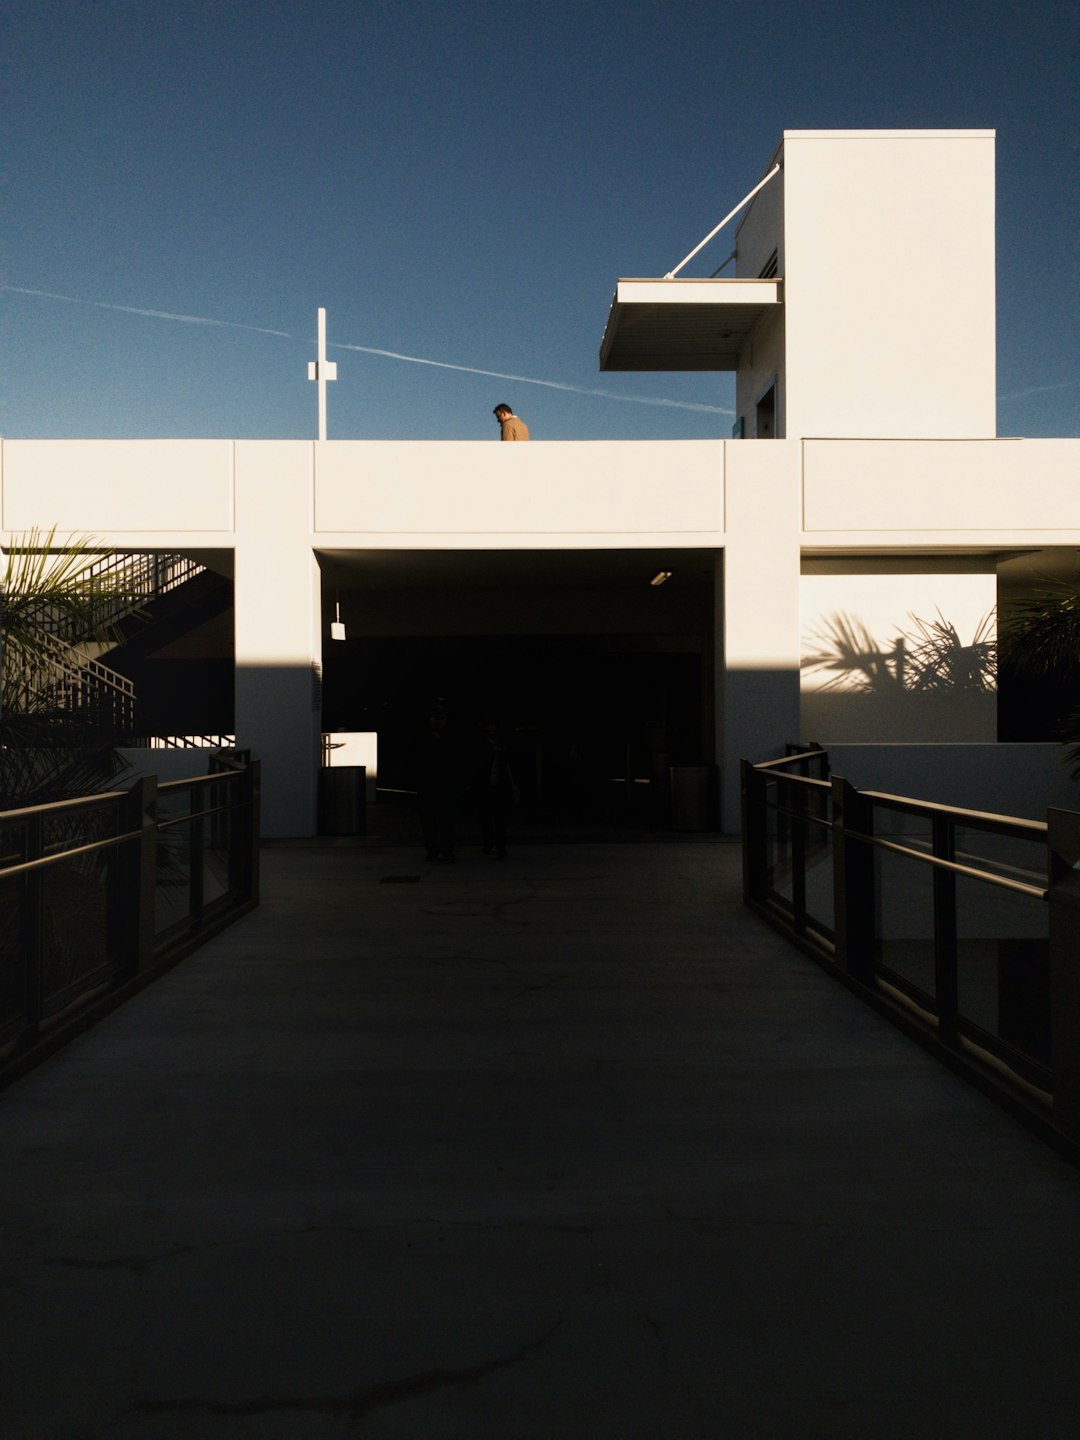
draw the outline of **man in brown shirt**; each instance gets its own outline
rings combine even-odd
[[[516,416],[508,405],[501,403],[495,406],[493,412],[501,428],[501,441],[528,441],[530,437],[528,427],[520,418]]]

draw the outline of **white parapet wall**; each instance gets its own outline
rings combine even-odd
[[[353,442],[331,443],[315,447],[314,527],[320,546],[349,544],[449,548],[613,547],[682,544],[709,546],[721,543],[724,529],[724,444],[718,441],[632,442],[533,442],[524,446],[482,442]]]
[[[138,547],[146,534],[164,537],[175,549],[188,536],[192,545],[211,546],[229,542],[235,527],[234,461],[235,442],[222,440],[4,440],[2,448],[2,529],[11,533],[56,527],[63,534],[84,534]]]
[[[807,438],[802,441],[802,542],[805,549],[924,551],[956,549],[1004,549],[1027,546],[1080,544],[1080,439],[874,440]]]

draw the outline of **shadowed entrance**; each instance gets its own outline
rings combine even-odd
[[[348,639],[324,644],[324,726],[328,731],[373,730],[378,732],[380,788],[411,789],[410,755],[436,699],[441,699],[464,745],[492,718],[501,725],[527,816],[555,823],[574,820],[666,827],[670,821],[669,772],[672,766],[712,766],[715,760],[713,551],[372,552],[321,556],[327,631],[331,614],[343,615]]]

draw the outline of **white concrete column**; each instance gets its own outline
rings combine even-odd
[[[782,755],[784,743],[800,741],[799,645],[800,503],[799,441],[730,441],[725,446],[726,546],[717,563],[716,592],[718,610],[716,628],[718,655],[717,755],[720,767],[721,823],[724,832],[737,833],[740,828],[739,760],[744,757],[756,761]]]
[[[235,488],[235,566],[236,726],[238,746],[249,747],[262,761],[262,830],[267,837],[314,835],[321,724],[321,605],[319,568],[312,549],[313,483],[313,445],[307,442],[253,441],[236,443]]]

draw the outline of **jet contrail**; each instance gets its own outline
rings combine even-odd
[[[293,338],[287,332],[217,319],[89,300],[23,287],[8,285],[3,288],[11,292],[41,298],[45,298],[153,318],[157,318],[191,324],[239,329],[289,339]]]
[[[444,362],[356,344],[328,342],[328,347],[360,352],[391,359],[545,387],[563,391],[629,402],[733,416],[734,411],[703,403],[689,402],[653,397],[635,396],[559,382]]]
[[[998,400],[1011,400],[1028,397],[1032,395],[1074,387],[1080,382],[1076,381],[1070,381],[1036,387],[1006,394],[997,395]]]
[[[462,365],[356,344],[330,342],[328,348],[347,350],[400,361],[500,379],[617,401],[731,416],[736,412],[721,406],[656,397],[637,396],[588,387]],[[146,317],[192,324],[236,329],[293,340],[292,334],[278,330],[212,318],[83,299],[46,291],[5,284],[3,289],[12,293],[82,305]]]

